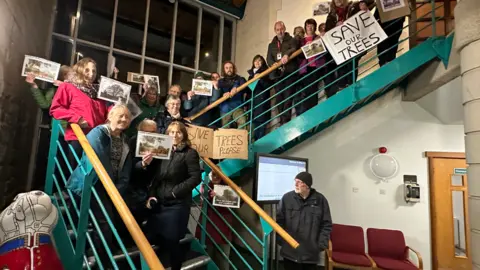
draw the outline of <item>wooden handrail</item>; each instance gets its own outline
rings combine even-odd
[[[278,61],[266,70],[250,80],[238,87],[237,88],[237,94],[247,88],[248,88],[248,85],[255,81],[260,79],[268,75],[273,71],[282,66],[282,65],[281,61]],[[201,110],[197,113],[194,115],[187,118],[187,119],[191,121],[197,118],[212,109],[216,107],[225,101],[229,99],[229,97],[223,96],[222,97]],[[298,49],[298,50],[292,53],[289,57],[288,61],[290,61],[297,56],[302,53],[302,49]]]
[[[115,186],[95,152],[88,141],[82,130],[78,124],[71,124],[71,126],[86,155],[91,163],[99,178],[123,221],[144,258],[150,269],[159,270],[163,270],[165,269],[158,258],[153,249],[140,228],[122,197]]]
[[[261,217],[272,227],[274,231],[280,235],[288,244],[294,248],[297,248],[300,244],[289,234],[277,223],[257,204],[239,187],[228,177],[222,172],[220,168],[213,163],[209,158],[202,158],[207,165],[218,175],[240,196],[243,201],[247,204]]]

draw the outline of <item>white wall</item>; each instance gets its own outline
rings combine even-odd
[[[425,264],[424,269],[431,269],[430,215],[429,206],[428,173],[427,159],[423,157],[425,151],[451,151],[464,152],[463,125],[445,125],[415,103],[401,102],[401,95],[399,91],[393,91],[389,93],[300,145],[289,151],[286,155],[308,158],[310,161],[309,168],[314,177],[313,187],[325,195],[329,201],[334,223],[358,225],[366,229],[370,227],[396,229],[403,231],[407,244],[421,253]],[[369,159],[381,145],[388,148],[388,153],[394,156],[399,164],[399,173],[387,183],[381,183],[372,176],[368,168]],[[421,202],[413,205],[407,205],[403,198],[403,177],[405,175],[417,175],[421,190]],[[382,190],[385,194],[381,195]]]

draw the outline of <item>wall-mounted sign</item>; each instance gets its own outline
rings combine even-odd
[[[454,174],[461,175],[466,175],[467,173],[467,169],[465,168],[454,168]]]

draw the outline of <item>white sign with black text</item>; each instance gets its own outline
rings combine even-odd
[[[336,27],[327,32],[322,38],[328,50],[338,65],[374,47],[388,37],[370,12],[361,11],[344,22],[343,24]]]

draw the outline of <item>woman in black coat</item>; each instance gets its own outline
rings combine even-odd
[[[150,164],[151,159],[144,160],[144,169],[149,170],[153,170],[153,180],[152,185],[149,190],[149,197],[146,204],[147,208],[152,210],[150,215],[147,220],[146,231],[150,243],[158,244],[161,249],[166,249],[159,252],[170,256],[171,270],[180,270],[183,259],[183,254],[180,244],[180,240],[186,235],[190,211],[190,207],[192,199],[192,191],[201,181],[201,177],[200,160],[197,151],[192,148],[189,140],[187,130],[184,124],[178,121],[174,121],[167,127],[166,134],[172,136],[174,142],[171,152],[170,159],[161,161],[159,165]]]
[[[259,80],[255,87],[253,91],[247,91],[247,99],[251,98],[253,92],[254,101],[253,99],[253,115],[252,119],[253,125],[252,127],[254,140],[258,140],[265,135],[266,131],[267,124],[260,127],[259,126],[263,124],[269,120],[271,114],[270,107],[270,91],[264,91],[268,88],[273,84],[267,75]],[[252,64],[252,68],[248,70],[249,76],[248,80],[250,80],[258,75],[268,69],[265,59],[260,55],[256,55],[253,59]],[[262,112],[266,112],[264,114],[260,116]],[[251,102],[250,104],[247,106],[251,106]],[[265,102],[262,104],[260,103]]]

